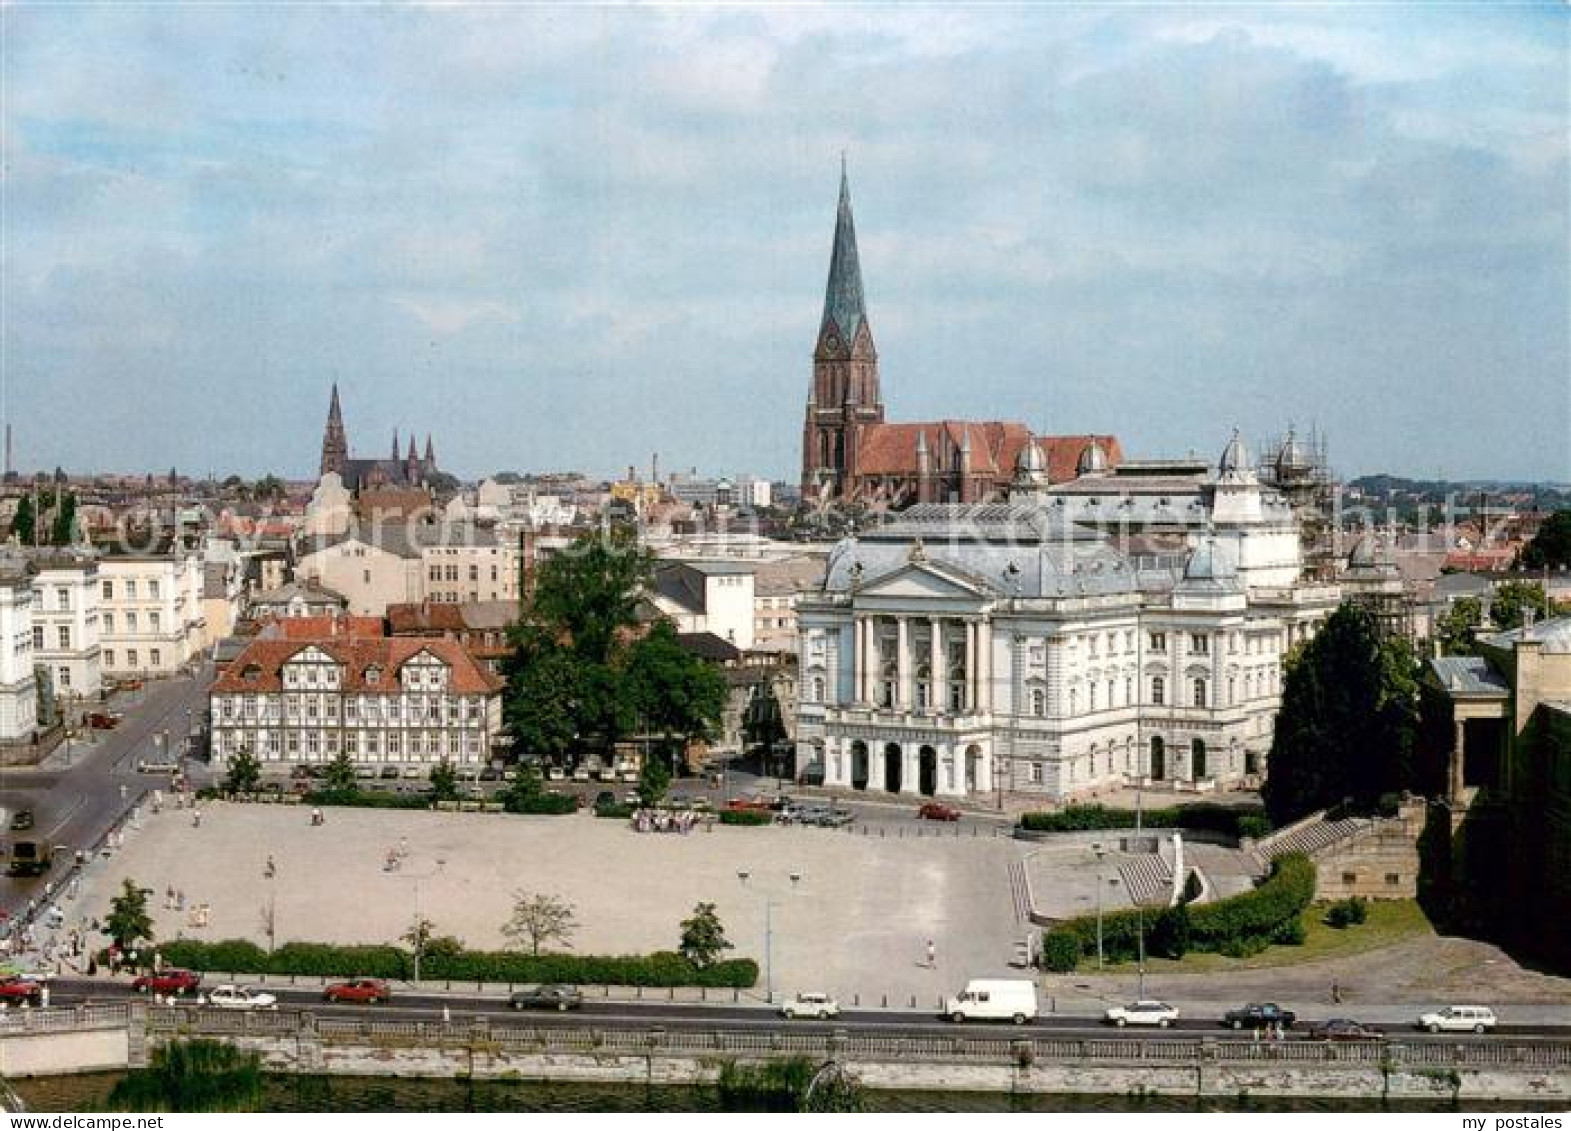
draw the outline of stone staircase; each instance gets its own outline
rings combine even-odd
[[[1138,905],[1167,907],[1172,895],[1173,874],[1171,864],[1159,853],[1137,857],[1119,866],[1120,876],[1131,901]]]
[[[1277,857],[1296,852],[1303,853],[1312,858],[1325,849],[1368,831],[1376,824],[1373,820],[1364,818],[1346,818],[1328,821],[1322,811],[1261,839],[1254,847],[1254,853],[1263,870]]]

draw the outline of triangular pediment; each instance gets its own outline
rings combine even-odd
[[[864,597],[915,599],[946,599],[976,600],[987,596],[983,589],[967,578],[924,562],[912,562],[863,586],[859,594]]]

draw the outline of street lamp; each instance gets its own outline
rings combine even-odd
[[[770,893],[747,887],[752,873],[744,869],[739,869],[736,874],[744,889],[757,892],[763,899],[765,915],[765,953],[766,1003],[773,1004],[772,960],[772,912],[779,904],[770,897]],[[793,871],[789,874],[792,890],[796,890],[797,886],[803,878],[800,872]]]
[[[424,940],[425,942],[420,902],[420,885],[422,881],[434,878],[441,874],[445,866],[445,859],[437,858],[433,871],[401,877],[412,880],[414,885],[414,907],[413,940],[414,954],[413,981],[418,987],[421,977],[421,965]]]
[[[1100,843],[1093,843],[1092,849],[1096,857],[1097,865],[1096,906],[1096,940],[1098,969],[1103,968],[1104,962],[1102,889],[1103,885],[1103,862],[1108,850]]]

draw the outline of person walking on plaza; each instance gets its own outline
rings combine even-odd
[[[927,965],[929,968],[936,969],[936,950],[934,942],[930,937],[926,944],[926,953]]]

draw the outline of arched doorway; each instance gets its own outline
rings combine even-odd
[[[965,788],[967,793],[973,793],[978,790],[981,750],[977,744],[971,744],[965,752]]]
[[[932,796],[936,793],[937,785],[937,752],[933,747],[925,745],[919,749],[919,792],[926,796]]]
[[[1191,779],[1198,781],[1207,777],[1207,750],[1205,742],[1198,738],[1194,738],[1191,744]]]
[[[864,790],[868,787],[869,773],[869,756],[866,742],[856,741],[852,743],[851,754],[851,784],[854,789]]]
[[[1166,776],[1165,755],[1165,745],[1163,739],[1159,736],[1153,736],[1150,741],[1150,765],[1149,776],[1154,781],[1164,780]]]
[[[897,743],[887,743],[884,750],[884,785],[887,792],[894,793],[900,792],[902,784],[903,756],[902,747]]]

